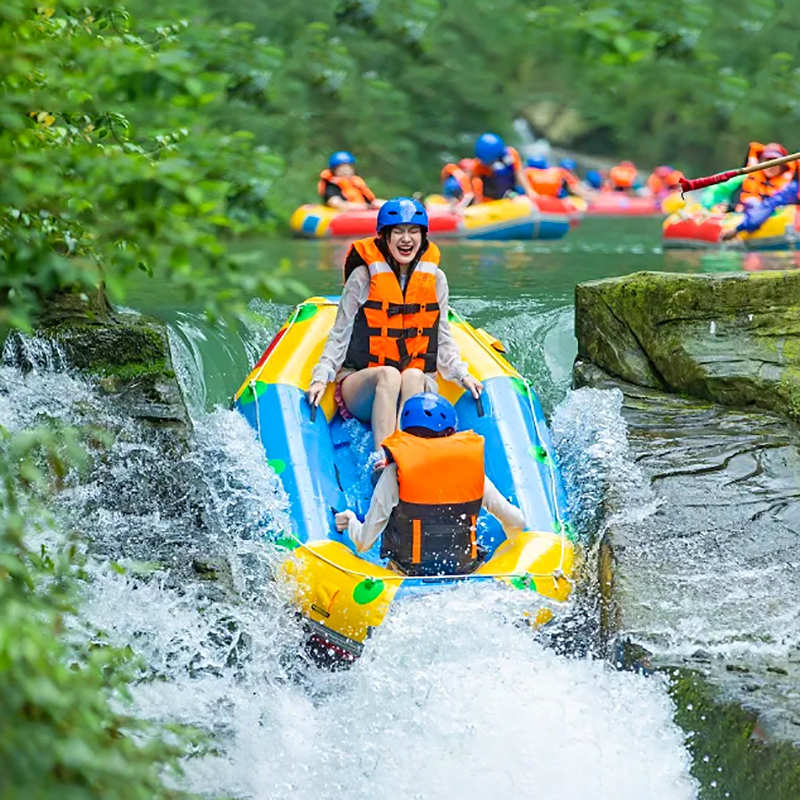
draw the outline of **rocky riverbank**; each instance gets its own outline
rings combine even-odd
[[[800,742],[800,606],[800,559],[800,431],[796,425],[800,343],[800,272],[702,276],[644,273],[581,285],[576,290],[576,330],[579,352],[573,371],[574,386],[619,390],[622,394],[622,414],[628,429],[629,462],[634,465],[640,486],[615,488],[626,498],[626,514],[610,508],[604,544],[614,577],[605,615],[615,641],[629,643],[625,649],[656,666],[689,670],[693,677],[676,691],[678,699],[696,692],[700,684],[708,714],[734,715],[753,765],[779,758],[787,775],[796,782],[797,760],[793,749],[762,752],[764,741]]]
[[[49,302],[33,337],[14,333],[5,341],[2,353],[9,383],[0,387],[20,407],[28,425],[70,425],[80,432],[90,456],[86,471],[73,471],[61,496],[62,511],[90,545],[91,552],[130,568],[135,575],[157,574],[164,584],[179,587],[189,581],[201,582],[209,596],[218,598],[233,591],[232,574],[214,523],[207,518],[208,501],[202,495],[206,482],[192,442],[193,426],[174,369],[169,333],[164,323],[132,312],[113,309],[101,298],[66,294]],[[35,385],[43,395],[36,398]]]

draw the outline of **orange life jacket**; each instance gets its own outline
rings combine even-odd
[[[440,251],[431,241],[408,277],[404,293],[394,272],[379,249],[376,238],[366,238],[354,242],[345,263],[345,282],[354,269],[362,266],[368,269],[370,277],[369,296],[355,317],[345,365],[357,369],[380,366],[393,366],[400,370],[414,368],[435,373],[437,366],[438,339],[440,310],[436,292],[436,276],[439,269]]]
[[[747,175],[742,183],[739,202],[743,204],[747,200],[761,200],[782,190],[790,183],[795,176],[795,169],[793,165],[787,165],[781,174],[773,178],[768,178],[765,171],[761,170]]]
[[[457,179],[462,192],[462,197],[469,194],[476,195],[476,188],[473,184],[473,181],[468,173],[457,164],[446,164],[441,171],[441,179],[442,183],[451,177]]]
[[[324,203],[325,199],[326,184],[331,183],[340,189],[345,200],[349,202],[358,203],[368,205],[375,199],[375,195],[369,188],[366,183],[361,177],[354,175],[351,177],[335,176],[330,169],[326,169],[320,175],[318,186],[318,192]]]
[[[559,196],[563,187],[564,177],[562,173],[562,169],[558,167],[552,167],[543,169],[527,167],[525,173],[532,188],[537,194],[555,197]]]
[[[637,171],[634,165],[622,163],[611,168],[609,172],[609,179],[614,187],[624,189],[633,188],[637,177]]]
[[[382,537],[381,556],[390,558],[409,574],[467,573],[480,563],[476,535],[476,525],[482,502],[485,478],[484,461],[484,438],[470,430],[439,438],[422,438],[397,430],[383,442],[383,446],[396,465],[399,490],[399,503],[394,509]]]

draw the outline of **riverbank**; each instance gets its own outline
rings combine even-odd
[[[581,285],[576,288],[576,332],[579,350],[573,373],[574,386],[618,391],[627,432],[628,459],[634,468],[618,491],[623,503],[609,510],[605,542],[613,557],[614,586],[608,614],[614,640],[637,644],[636,658],[669,671],[678,666],[699,678],[707,706],[730,723],[747,742],[740,756],[755,764],[781,761],[779,770],[754,769],[752,780],[739,784],[736,797],[760,797],[781,787],[780,798],[797,785],[799,759],[790,745],[800,740],[800,705],[794,688],[800,678],[797,597],[800,590],[796,556],[800,542],[800,433],[795,402],[800,288],[800,273],[774,273],[691,276],[645,273]],[[716,748],[693,741],[696,753]],[[679,687],[676,695],[683,702],[685,690]]]

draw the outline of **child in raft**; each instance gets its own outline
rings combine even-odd
[[[372,478],[374,486],[386,464],[382,443],[398,426],[398,410],[409,397],[427,391],[436,391],[436,370],[447,380],[462,384],[477,399],[484,386],[470,374],[453,339],[447,317],[449,290],[445,274],[439,267],[440,249],[427,239],[428,215],[418,200],[402,197],[386,201],[377,215],[377,238],[360,239],[351,246],[345,261],[345,283],[335,320],[318,363],[314,368],[308,394],[309,404],[318,405],[329,382],[336,381],[335,399],[343,417],[371,423],[374,448]]]

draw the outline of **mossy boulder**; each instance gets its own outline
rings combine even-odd
[[[592,362],[610,374],[635,385],[703,398],[736,407],[755,406],[780,412],[800,421],[800,272],[771,271],[767,272],[715,275],[687,275],[643,272],[619,278],[583,283],[576,288],[576,332],[580,360]]]

